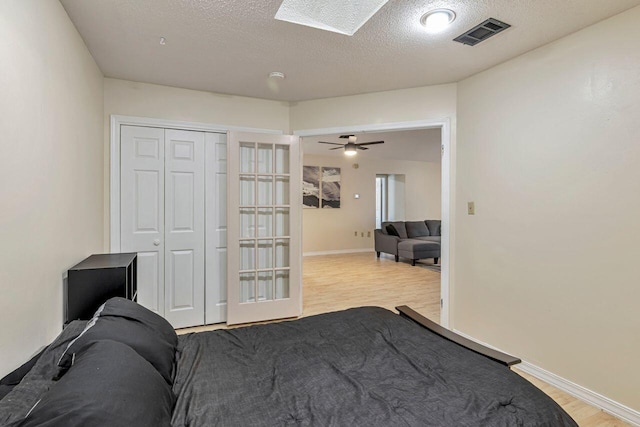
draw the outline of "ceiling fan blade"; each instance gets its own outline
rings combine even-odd
[[[326,144],[337,145],[344,146],[344,144],[329,142],[322,141],[318,141],[316,142]]]
[[[331,148],[328,150],[337,150],[345,148],[342,146],[340,147]]]
[[[357,145],[362,146],[368,145],[381,144],[385,142],[383,141],[375,141],[373,142],[369,142],[357,144]]]
[[[357,145],[357,148],[361,150],[367,150],[369,149],[365,147],[361,147],[360,145]]]

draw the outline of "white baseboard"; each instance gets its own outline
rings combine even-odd
[[[353,249],[335,250],[327,251],[307,252],[303,253],[303,257],[310,256],[330,255],[341,254],[356,253],[371,252],[375,252],[370,248],[362,248],[358,249]]]
[[[560,376],[526,361],[522,361],[522,363],[514,366],[513,367],[533,376],[579,399],[616,417],[636,427],[640,427],[640,412],[626,406],[609,398],[568,380]],[[464,333],[454,329],[454,332],[464,337],[490,348],[503,352],[504,351],[474,338]]]

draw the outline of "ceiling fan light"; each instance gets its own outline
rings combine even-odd
[[[456,17],[455,13],[451,10],[447,9],[436,9],[426,13],[421,17],[420,22],[427,30],[435,32],[440,31],[447,27],[454,21]]]
[[[357,154],[357,147],[356,145],[352,143],[348,143],[345,147],[345,155],[349,156],[353,156]]]

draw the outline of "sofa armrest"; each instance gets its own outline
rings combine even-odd
[[[384,233],[381,229],[377,229],[374,231],[375,249],[376,252],[382,252],[394,255],[398,255],[398,248],[397,250],[398,243],[401,239],[399,237],[391,235]]]

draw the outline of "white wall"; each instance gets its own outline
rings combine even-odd
[[[303,253],[307,254],[315,252],[342,251],[368,249],[373,251],[373,231],[375,227],[375,182],[376,174],[402,174],[406,177],[405,192],[405,216],[407,220],[439,219],[441,210],[441,167],[439,163],[373,159],[366,159],[361,155],[356,158],[310,155],[305,155],[303,159],[304,165],[315,166],[332,166],[341,168],[341,207],[337,209],[303,209]],[[360,194],[360,199],[354,199],[354,193]],[[353,168],[354,162],[359,165],[358,169]],[[367,237],[367,232],[371,232],[371,236]],[[358,236],[353,235],[358,230]]]
[[[102,213],[103,209],[103,77],[59,1],[0,1],[0,94],[0,132],[2,136],[0,162],[0,275],[0,365],[0,376],[13,369],[50,341],[61,331],[63,319],[63,276],[67,269],[92,253],[99,253],[103,247]]]
[[[406,174],[393,174],[388,176],[387,181],[388,188],[387,189],[387,211],[389,221],[406,221],[406,190],[405,186],[406,182]],[[425,182],[425,189],[432,190],[433,183]],[[440,206],[440,192],[433,197],[438,197],[438,201],[437,205]],[[433,218],[429,217],[424,219],[439,219],[441,215],[437,213],[437,216]],[[413,193],[408,196],[411,197],[418,197],[422,195]]]
[[[110,238],[109,200],[110,128],[110,115],[121,115],[225,125],[280,130],[286,133],[289,129],[289,103],[185,89],[106,78],[104,82],[104,154],[105,158],[104,173],[104,230],[105,250],[108,250]]]
[[[455,327],[563,377],[640,411],[640,371],[637,366],[640,349],[640,136],[640,6],[458,83],[457,199],[455,297]],[[467,201],[475,201],[477,215],[468,217],[464,211]]]
[[[452,137],[455,141],[456,88],[456,84],[442,85],[364,94],[291,103],[290,114],[291,130],[303,130],[367,124],[375,124],[406,121],[451,118]]]

